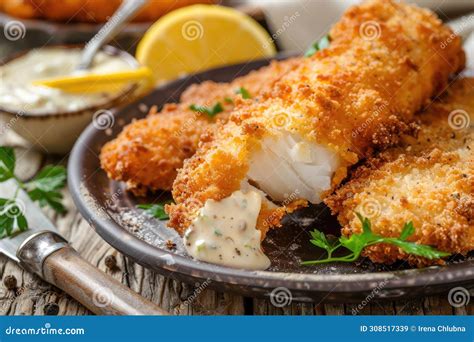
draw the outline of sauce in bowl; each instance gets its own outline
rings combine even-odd
[[[40,49],[34,49],[19,57],[14,59],[0,67],[0,108],[13,112],[27,112],[33,115],[37,115],[49,113],[72,112],[107,103],[118,94],[109,92],[80,94],[74,93],[68,93],[58,89],[33,85],[33,81],[37,80],[70,75],[77,75],[81,73],[107,73],[133,69],[132,65],[122,57],[104,52],[98,52],[91,67],[86,71],[76,71],[75,69],[80,60],[82,49],[78,48],[58,47],[45,47]]]

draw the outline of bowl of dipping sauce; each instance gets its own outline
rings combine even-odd
[[[109,91],[89,93],[69,93],[56,88],[34,85],[33,81],[77,74],[76,67],[79,63],[83,46],[62,46],[47,46],[21,53],[0,63],[0,134],[4,133],[7,129],[11,129],[45,153],[62,154],[69,152],[77,138],[86,126],[93,120],[98,129],[109,129],[114,122],[113,109],[131,102],[135,99],[137,94],[138,84],[130,84],[114,91]],[[80,73],[106,73],[122,71],[139,68],[139,64],[134,57],[126,52],[110,46],[105,46],[97,53],[91,66],[88,70]]]

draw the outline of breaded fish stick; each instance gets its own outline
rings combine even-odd
[[[118,137],[105,145],[102,150],[100,158],[102,167],[107,173],[110,178],[126,182],[129,189],[138,195],[143,195],[149,190],[170,190],[177,173],[177,169],[182,167],[184,160],[192,156],[196,150],[200,139],[208,129],[212,130],[218,121],[226,121],[231,110],[237,103],[250,100],[242,98],[249,97],[257,98],[258,94],[264,89],[271,86],[281,75],[298,65],[299,57],[279,62],[275,61],[268,66],[252,72],[229,83],[219,83],[208,81],[195,85],[190,86],[181,96],[181,104],[167,104],[160,113],[150,113],[147,118],[135,121],[128,125]],[[213,108],[218,102],[222,107],[223,111],[212,117],[205,113],[191,110],[190,105],[198,105]],[[241,88],[247,92],[244,96],[235,92]]]
[[[415,113],[433,96],[445,88],[449,75],[460,70],[464,64],[464,56],[459,38],[430,11],[393,1],[373,0],[349,9],[330,32],[330,46],[303,61],[297,68],[286,75],[258,101],[249,102],[237,107],[228,123],[218,131],[213,139],[202,144],[195,155],[186,161],[173,186],[173,194],[176,204],[166,207],[170,214],[170,226],[183,234],[188,253],[200,260],[247,268],[266,268],[270,263],[260,250],[260,242],[269,227],[277,225],[287,206],[290,211],[303,201],[317,203],[346,177],[348,168],[361,159],[372,156],[374,149],[384,148],[398,142],[400,133],[410,129],[408,125]],[[267,197],[283,205],[275,209]],[[242,234],[235,233],[235,220],[242,229]],[[216,227],[220,227],[216,236],[209,232]]]
[[[474,79],[463,79],[456,82],[442,102],[433,104],[426,113],[419,115],[422,122],[421,129],[416,139],[407,137],[401,147],[390,149],[371,159],[356,170],[350,181],[325,201],[337,216],[343,228],[343,234],[360,233],[361,227],[355,213],[360,213],[370,219],[374,233],[387,237],[399,237],[405,222],[412,221],[416,231],[408,240],[432,246],[444,252],[464,254],[474,249]],[[363,253],[375,262],[392,263],[397,260],[408,260],[411,264],[420,266],[443,262],[439,260],[430,260],[407,254],[393,245],[377,244],[366,248]]]

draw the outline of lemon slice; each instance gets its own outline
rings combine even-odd
[[[126,85],[133,82],[141,83],[145,85],[151,85],[153,82],[152,73],[150,69],[146,67],[140,67],[140,68],[111,73],[89,74],[66,76],[33,81],[32,84],[35,85],[57,88],[67,92],[76,93],[110,92],[120,91]]]
[[[276,50],[273,41],[267,32],[252,18],[236,10],[226,7],[215,5],[194,5],[173,11],[161,18],[150,27],[138,45],[136,55],[137,60],[142,64],[152,69],[154,77],[156,82],[172,79],[182,75],[219,66],[237,63],[275,55]]]

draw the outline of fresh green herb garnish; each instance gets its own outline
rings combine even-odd
[[[136,206],[141,209],[142,209],[148,214],[155,218],[159,219],[160,220],[166,220],[170,218],[167,214],[164,209],[164,205],[168,203],[163,203],[161,204],[141,204]]]
[[[338,239],[328,240],[325,234],[317,230],[311,232],[312,239],[309,241],[314,245],[320,248],[325,249],[328,255],[326,259],[301,262],[304,265],[309,265],[333,262],[352,262],[358,259],[363,249],[369,246],[380,243],[386,243],[394,245],[400,248],[406,253],[416,255],[430,259],[436,259],[450,255],[450,253],[442,252],[430,246],[406,241],[406,239],[414,233],[415,229],[412,222],[405,223],[402,232],[398,238],[391,238],[383,237],[372,232],[370,220],[357,213],[357,215],[362,224],[362,233],[358,234],[354,234],[349,237],[341,237]],[[333,252],[342,246],[351,252],[347,255],[342,257],[332,257]]]
[[[223,112],[224,110],[220,102],[217,102],[213,107],[209,107],[192,104],[189,108],[194,111],[197,112],[205,114],[212,118],[213,117],[219,113]]]
[[[16,161],[14,150],[10,147],[0,147],[0,183],[11,179],[15,180],[18,186],[12,199],[0,198],[0,238],[12,235],[16,229],[23,231],[28,230],[28,223],[21,207],[20,203],[17,199],[18,193],[20,189],[26,191],[31,199],[38,202],[42,206],[49,206],[57,212],[62,214],[66,211],[61,202],[62,196],[60,190],[65,186],[66,178],[66,169],[61,166],[47,166],[42,169],[35,178],[28,182],[23,182],[15,176],[14,172]]]
[[[330,43],[330,39],[329,35],[326,35],[318,41],[313,43],[308,49],[305,54],[304,56],[306,57],[310,57],[314,55],[315,53],[328,47]]]
[[[14,177],[14,170],[16,161],[15,154],[13,148],[4,147],[0,147],[0,182],[3,182],[9,179]]]
[[[58,191],[64,187],[66,180],[66,171],[64,167],[60,166],[45,166],[33,180],[26,184],[26,188],[31,199],[39,202],[40,206],[49,206],[59,213],[64,213],[66,210],[61,202],[63,195]]]
[[[233,98],[228,97],[225,97],[224,99],[224,103],[225,102],[229,104],[233,104],[234,103],[232,99]]]
[[[17,228],[20,231],[26,231],[28,228],[28,224],[26,219],[23,213],[22,209],[16,199],[10,199],[0,198],[0,238],[12,235]]]
[[[235,92],[237,94],[241,94],[242,98],[245,99],[251,99],[252,97],[248,91],[243,87],[238,88]]]

